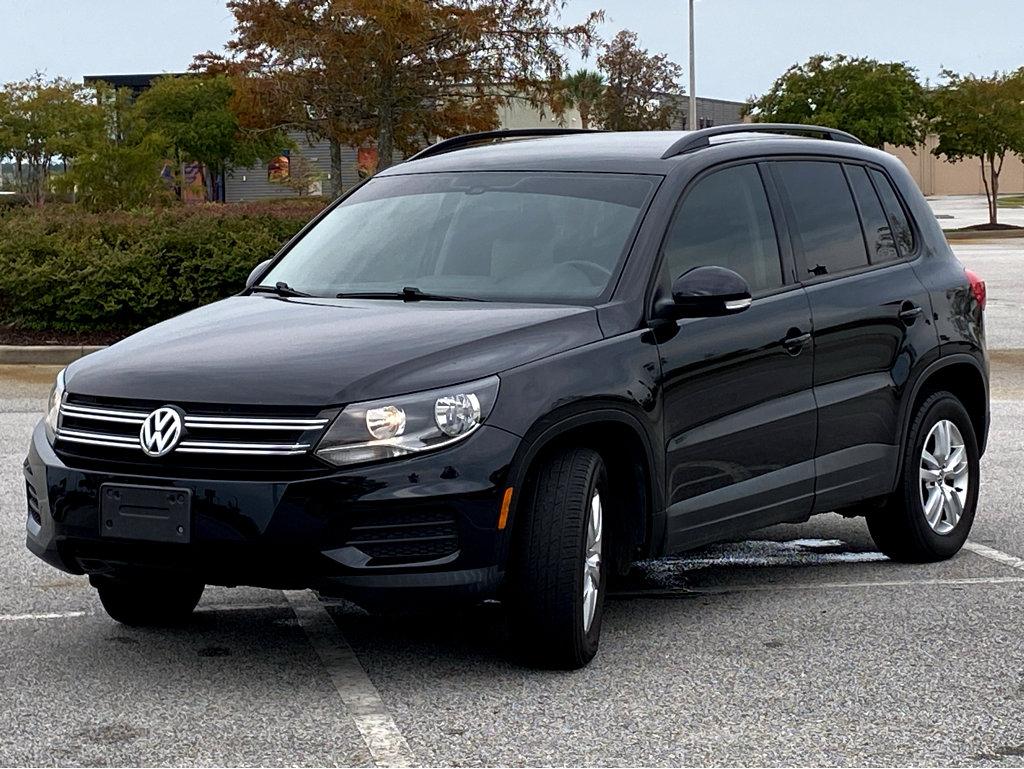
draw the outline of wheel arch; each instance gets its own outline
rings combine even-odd
[[[663,537],[662,493],[657,479],[661,476],[654,449],[655,442],[642,417],[633,414],[621,404],[590,405],[566,407],[539,419],[526,434],[513,462],[509,478],[515,492],[509,515],[509,531],[515,527],[517,505],[524,500],[531,471],[547,453],[565,446],[583,446],[597,451],[604,460],[612,492],[621,504],[614,509],[630,513],[617,520],[621,533],[627,534],[627,547],[620,552],[621,559],[629,560],[654,554]]]
[[[984,453],[989,428],[989,390],[987,373],[982,363],[970,354],[962,353],[944,357],[928,366],[918,377],[905,400],[901,414],[899,444],[899,466],[902,466],[906,449],[906,437],[913,417],[919,405],[933,393],[945,390],[956,396],[967,411],[973,425],[980,453]]]

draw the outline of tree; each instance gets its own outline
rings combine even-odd
[[[596,116],[606,129],[619,131],[640,130],[664,130],[670,128],[678,97],[683,93],[677,82],[682,74],[682,68],[668,59],[665,54],[649,55],[647,50],[640,48],[637,34],[624,29],[610,42],[605,45],[597,61],[598,66],[605,76],[608,83],[597,105]]]
[[[59,161],[66,167],[81,150],[102,124],[101,118],[82,86],[61,78],[48,80],[39,72],[25,80],[4,85],[0,109],[0,147],[14,159],[16,185],[34,205],[42,205],[49,190],[51,173],[55,162]]]
[[[96,87],[96,103],[103,118],[99,130],[84,139],[83,146],[72,166],[58,181],[58,187],[75,194],[77,201],[93,210],[131,209],[151,205],[168,194],[160,175],[160,168],[165,156],[166,146],[160,137],[145,132],[136,115],[129,89],[117,91],[101,83]]]
[[[850,132],[869,145],[880,148],[886,143],[898,146],[916,146],[923,138],[922,130],[925,107],[925,94],[914,69],[903,62],[880,62],[869,58],[817,55],[802,64],[793,65],[777,80],[766,94],[748,102],[745,112],[760,122],[778,122],[820,125]]]
[[[595,107],[602,97],[605,85],[603,74],[592,70],[580,69],[563,80],[561,91],[562,102],[568,108],[577,108],[580,114],[581,128],[586,129],[590,128],[590,118]]]
[[[171,76],[157,79],[137,100],[135,115],[143,130],[164,142],[179,175],[183,162],[196,161],[211,171],[213,178],[221,178],[229,165],[250,165],[259,160],[265,160],[279,153],[288,141],[278,130],[258,130],[242,125],[232,106],[235,88],[227,77]],[[217,191],[211,188],[206,191],[210,198],[217,199]],[[181,195],[180,179],[175,179],[176,194]]]
[[[235,37],[228,43],[226,56],[209,53],[197,57],[195,66],[209,71],[232,73],[243,90],[248,113],[276,115],[279,125],[330,141],[334,194],[341,192],[342,147],[377,142],[380,170],[391,165],[395,150],[410,154],[434,138],[497,127],[497,107],[519,96],[539,105],[549,100],[564,71],[566,48],[578,48],[585,56],[596,38],[595,27],[603,15],[593,12],[583,23],[565,27],[555,23],[565,0],[231,0],[228,5],[236,20]]]
[[[995,226],[998,222],[998,198],[1000,175],[1007,153],[1024,153],[1024,68],[1010,74],[996,74],[988,78],[943,71],[945,84],[932,93],[929,104],[930,127],[938,135],[938,143],[933,153],[953,162],[973,157],[979,159],[989,210],[989,224]]]

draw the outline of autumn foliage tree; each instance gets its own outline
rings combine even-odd
[[[869,145],[880,148],[886,143],[898,146],[914,146],[922,140],[922,120],[925,109],[925,93],[914,69],[903,62],[885,62],[859,57],[816,55],[804,63],[793,65],[776,80],[768,92],[748,102],[745,112],[759,122],[776,122],[821,125],[850,132]]]
[[[946,71],[942,74],[946,82],[932,93],[929,100],[930,128],[939,138],[933,153],[953,162],[973,157],[980,161],[981,173],[987,197],[990,227],[998,224],[998,197],[1001,173],[1007,153],[1024,154],[1024,69],[1008,74],[996,74],[990,77],[979,77]]]
[[[331,146],[334,192],[339,193],[342,167],[341,147],[376,142],[381,170],[391,164],[395,150],[409,154],[434,138],[497,127],[497,107],[519,97],[538,105],[549,102],[564,73],[566,49],[576,48],[585,56],[596,39],[595,27],[602,15],[594,12],[578,25],[562,26],[557,21],[565,0],[231,0],[228,4],[237,25],[224,55],[209,53],[197,57],[195,67],[234,75],[239,88],[243,114],[275,116],[279,125],[327,140]]]
[[[623,30],[611,41],[604,46],[597,63],[607,82],[601,98],[597,103],[595,117],[606,129],[619,131],[640,130],[664,130],[670,128],[682,90],[678,84],[683,69],[664,54],[650,55],[647,50],[640,47],[638,37],[634,32]]]

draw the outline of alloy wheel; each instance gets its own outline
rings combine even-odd
[[[949,420],[940,420],[932,428],[925,439],[920,462],[920,496],[925,517],[929,525],[937,534],[944,535],[950,533],[956,526],[963,514],[969,490],[970,474],[968,458],[964,440],[956,424]]]
[[[601,496],[599,492],[595,490],[591,499],[587,526],[586,547],[584,556],[583,581],[583,628],[585,633],[589,632],[595,616],[598,602],[601,580],[603,512]]]

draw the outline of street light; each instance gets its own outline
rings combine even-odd
[[[696,95],[695,56],[694,41],[695,37],[694,28],[694,6],[695,0],[689,0],[689,109],[688,128],[691,130],[696,130],[698,126]]]

